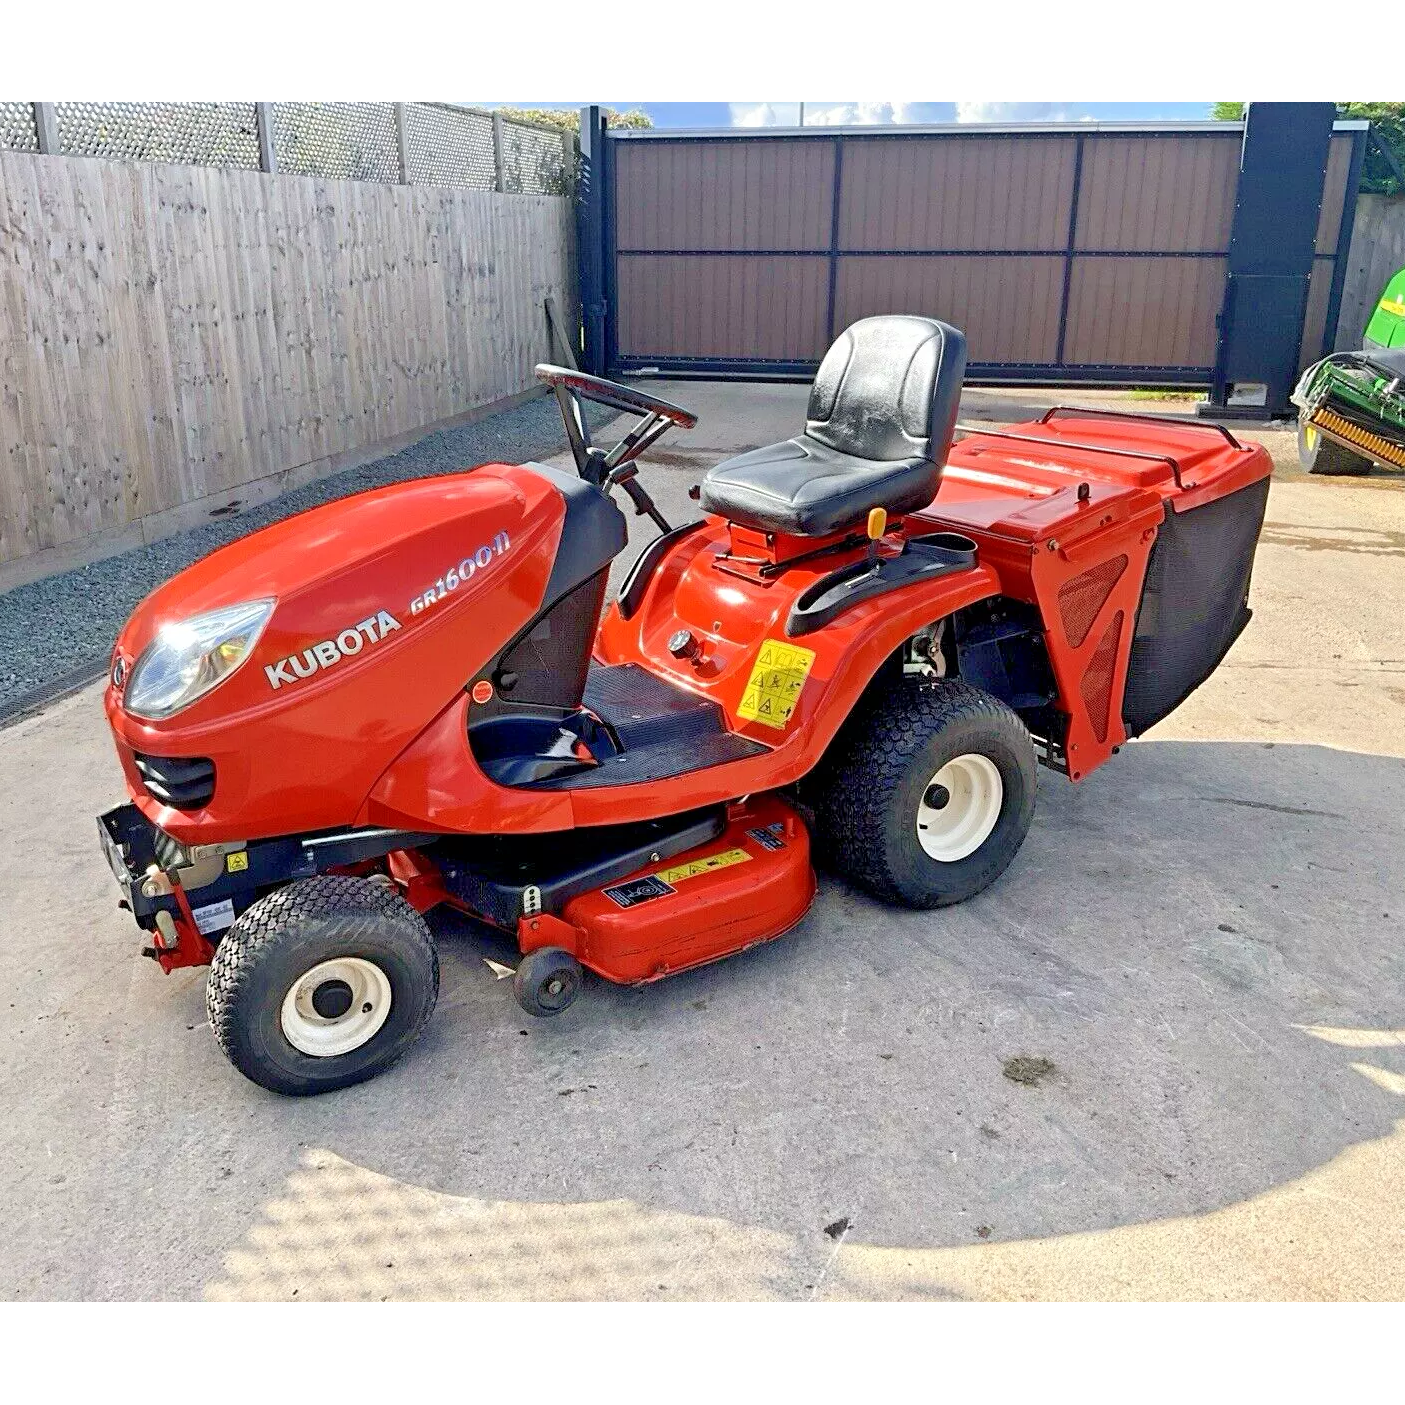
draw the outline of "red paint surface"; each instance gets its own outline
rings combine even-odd
[[[815,880],[809,857],[808,832],[797,814],[776,797],[764,796],[732,809],[725,832],[695,849],[641,869],[632,877],[642,877],[678,868],[693,860],[741,849],[747,860],[671,883],[674,893],[621,908],[602,888],[567,903],[562,919],[580,933],[575,953],[582,964],[614,982],[646,982],[720,958],[782,934],[801,920],[814,898]],[[747,831],[780,825],[779,848],[768,848]]]
[[[354,823],[376,780],[462,693],[477,667],[537,612],[556,552],[565,508],[557,491],[540,475],[491,464],[474,472],[382,488],[308,511],[221,548],[166,583],[144,600],[119,636],[117,651],[135,661],[163,623],[233,603],[274,596],[278,603],[251,659],[212,692],[167,721],[147,722],[126,712],[110,686],[104,700],[132,798],[150,820],[184,842],[266,837]],[[131,761],[133,750],[155,755],[211,757],[216,767],[215,800],[209,809],[190,813],[165,808],[143,789]],[[383,611],[389,612],[402,628],[302,680],[272,689],[264,668]],[[498,532],[507,532],[510,548],[458,589],[417,613],[411,603]]]
[[[540,832],[661,816],[776,789],[810,771],[882,662],[919,628],[988,596],[1005,595],[1039,607],[1067,728],[1069,775],[1084,777],[1125,740],[1120,703],[1147,559],[1165,509],[1187,510],[1268,476],[1272,462],[1260,446],[1234,447],[1206,425],[1074,417],[1013,427],[1037,443],[974,433],[953,449],[935,502],[891,527],[879,550],[895,554],[904,536],[952,528],[977,542],[977,563],[966,571],[910,585],[852,607],[820,631],[794,641],[816,655],[793,715],[781,730],[738,717],[737,706],[765,641],[785,641],[784,622],[797,595],[863,551],[863,545],[792,565],[773,578],[729,554],[792,559],[818,543],[734,529],[718,518],[679,541],[654,574],[640,609],[627,621],[612,604],[604,613],[593,652],[602,663],[635,663],[720,705],[731,729],[765,744],[766,753],[659,782],[574,792],[510,789],[487,781],[467,743],[468,683],[538,611],[558,546],[565,508],[557,491],[540,475],[506,465],[381,489],[315,509],[222,548],[161,587],[140,605],[118,640],[118,653],[132,663],[165,621],[267,595],[279,602],[251,661],[201,701],[164,723],[130,717],[111,686],[104,700],[131,795],[150,820],[184,842],[244,839],[369,823],[446,832]],[[582,933],[579,959],[613,980],[642,980],[724,954],[798,921],[814,890],[802,825],[781,859],[757,858],[688,885],[701,913],[683,932],[667,900],[616,912],[598,894],[569,906],[566,923]],[[190,815],[161,806],[142,787],[131,760],[133,750],[168,756],[210,756],[216,764],[216,794],[209,808]],[[264,668],[386,609],[402,628],[305,680],[273,691]],[[1076,645],[1057,606],[1066,583],[1122,554],[1129,564]],[[511,547],[463,585],[418,611],[411,608],[455,564],[505,531]],[[444,899],[428,859],[397,855],[397,877],[421,909]],[[1088,715],[1089,669],[1121,611],[1104,716]],[[674,659],[665,643],[686,627],[702,646],[694,660]],[[1178,487],[1171,465],[1078,446],[1173,456],[1183,483]]]

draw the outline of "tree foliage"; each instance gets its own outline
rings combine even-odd
[[[1370,121],[1375,142],[1368,144],[1361,174],[1361,192],[1392,195],[1401,194],[1405,189],[1388,159],[1377,150],[1375,143],[1385,146],[1394,157],[1395,167],[1405,169],[1405,102],[1349,102],[1337,104],[1339,115],[1345,118],[1364,119]]]
[[[562,131],[579,132],[579,108],[524,108],[502,105],[497,109],[505,119],[512,119],[554,127]],[[609,108],[602,108],[607,126],[640,129],[653,127],[652,118],[640,109],[622,112]]]
[[[1377,144],[1385,146],[1395,159],[1395,165],[1405,171],[1405,102],[1337,102],[1338,117],[1352,119],[1364,119],[1371,122],[1373,142],[1368,144],[1361,174],[1360,190],[1364,193],[1395,194],[1405,193],[1405,186],[1392,168],[1391,163],[1377,148]],[[1240,102],[1218,102],[1212,105],[1213,120],[1237,121],[1243,119],[1247,104]]]

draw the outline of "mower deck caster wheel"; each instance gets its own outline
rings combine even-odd
[[[513,984],[516,1000],[526,1012],[537,1017],[547,1017],[558,1014],[571,1005],[579,993],[582,981],[582,967],[573,955],[563,949],[547,947],[534,950],[525,956],[516,971]]]

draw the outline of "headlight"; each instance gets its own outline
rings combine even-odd
[[[275,600],[265,599],[225,607],[163,626],[154,641],[144,650],[133,669],[123,702],[127,712],[151,720],[162,720],[185,708],[230,676],[249,657],[274,607]]]

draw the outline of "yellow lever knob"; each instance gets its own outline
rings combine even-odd
[[[870,540],[875,542],[882,538],[886,530],[887,522],[887,514],[885,509],[881,507],[875,507],[869,511],[867,522],[867,535]]]

